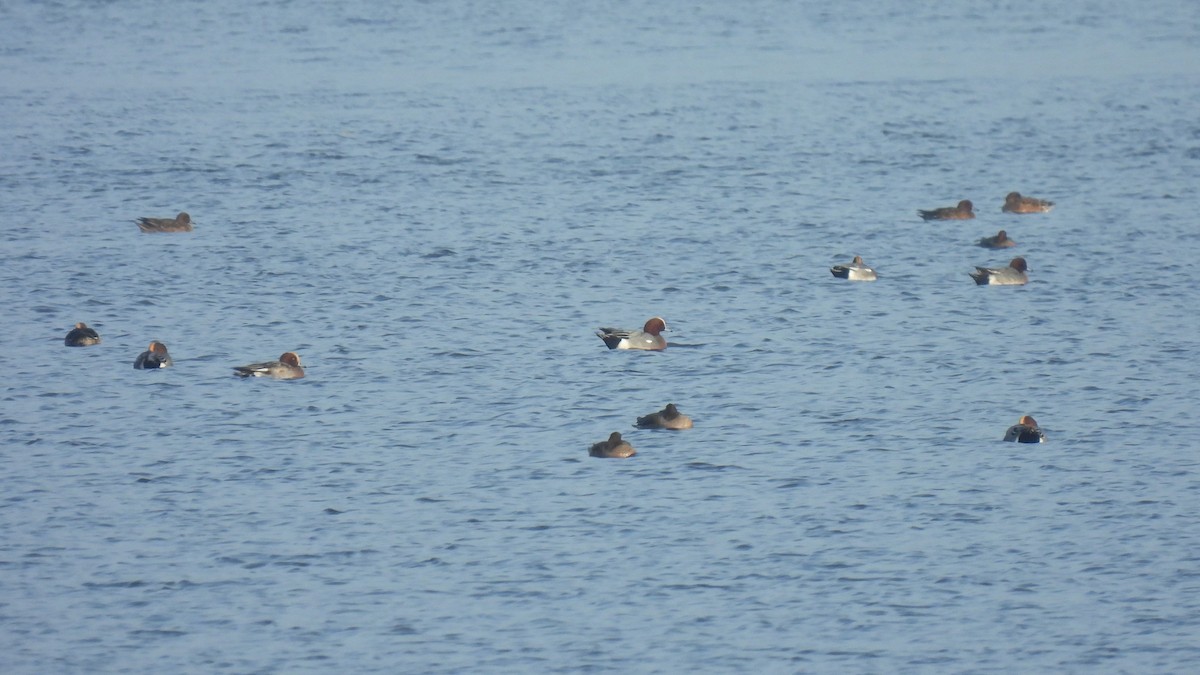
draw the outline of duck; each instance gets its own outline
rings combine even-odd
[[[636,455],[636,452],[632,445],[623,440],[619,432],[613,432],[607,441],[600,442],[592,445],[589,451],[589,456],[604,458],[627,458]]]
[[[1003,212],[1023,214],[1049,212],[1054,206],[1054,202],[1021,195],[1019,192],[1014,191],[1008,194],[1002,207]]]
[[[975,218],[972,201],[963,199],[955,207],[944,207],[931,210],[918,210],[918,214],[925,220],[962,220]]]
[[[135,361],[134,366],[135,369],[156,369],[169,367],[173,365],[173,361],[168,352],[167,348],[163,343],[156,341],[151,341],[146,351],[142,352]]]
[[[693,428],[693,423],[691,418],[679,412],[674,403],[670,403],[661,411],[637,418],[635,427],[643,429],[660,429],[681,430]]]
[[[836,277],[853,281],[873,281],[877,279],[876,272],[871,268],[865,265],[861,256],[854,256],[853,261],[847,265],[836,265],[831,268],[832,275]]]
[[[629,330],[606,327],[599,328],[595,335],[601,338],[609,349],[640,350],[662,350],[666,348],[668,342],[660,333],[668,329],[664,320],[660,317],[654,317],[646,321],[642,330]]]
[[[1045,435],[1034,418],[1028,415],[1020,417],[1018,423],[1007,429],[1004,439],[1004,441],[1014,441],[1022,443],[1044,443],[1046,439]]]
[[[77,322],[64,338],[64,345],[72,347],[80,347],[96,345],[100,343],[101,339],[97,332],[83,322]]]
[[[255,363],[243,366],[234,367],[235,374],[240,377],[269,377],[277,379],[299,379],[305,377],[305,371],[301,365],[300,358],[296,353],[288,351],[282,354],[278,361]]]
[[[1028,282],[1027,263],[1023,257],[1013,258],[1008,267],[995,268],[976,267],[976,271],[969,273],[978,285],[1023,285]]]
[[[995,249],[1004,248],[1010,248],[1016,246],[1017,242],[1008,238],[1006,231],[1002,229],[994,236],[981,238],[978,242],[978,246]]]
[[[193,231],[193,227],[191,219],[188,213],[184,212],[180,212],[174,219],[141,217],[136,222],[142,232],[152,233],[169,232],[189,232]]]

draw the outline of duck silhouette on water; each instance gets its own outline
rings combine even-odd
[[[933,220],[962,220],[975,218],[972,201],[963,199],[956,206],[950,207],[945,207],[929,210],[918,210],[918,214],[926,221]]]
[[[98,333],[92,328],[88,326],[83,322],[77,322],[64,338],[64,345],[72,347],[80,347],[96,345],[100,343],[101,339]]]
[[[690,417],[681,413],[673,403],[668,403],[662,411],[655,412],[638,418],[634,426],[641,429],[658,429],[681,430],[693,428],[693,423]]]
[[[1023,285],[1028,282],[1027,263],[1023,257],[1013,258],[1008,267],[996,268],[976,267],[976,271],[969,273],[978,285]]]
[[[278,360],[249,364],[249,365],[234,367],[235,375],[242,377],[267,377],[277,379],[299,379],[305,377],[305,372],[301,364],[300,357],[294,352],[284,352]]]
[[[185,212],[180,212],[174,219],[141,217],[135,221],[142,232],[153,233],[193,232],[193,225],[189,214]]]
[[[642,330],[633,330],[604,327],[599,328],[596,333],[610,350],[614,349],[631,350],[664,350],[668,343],[661,333],[667,330],[665,320],[660,317],[654,317],[646,321]]]
[[[634,456],[636,452],[632,445],[623,440],[619,432],[613,432],[607,441],[600,442],[592,445],[589,451],[589,456],[603,458],[628,458]]]
[[[842,264],[831,266],[831,272],[833,276],[852,281],[875,281],[877,277],[875,270],[865,265],[862,257],[855,255],[851,263],[843,265]]]
[[[1004,441],[1013,441],[1023,443],[1044,443],[1046,439],[1045,435],[1034,418],[1028,415],[1021,417],[1018,423],[1008,428],[1005,434]]]
[[[1054,206],[1054,202],[1021,195],[1020,193],[1015,191],[1008,194],[1002,207],[1003,212],[1020,214],[1043,213],[1051,211]]]
[[[134,366],[135,369],[156,369],[169,367],[173,365],[173,361],[168,352],[166,345],[158,341],[151,341],[146,351],[142,352],[135,361]]]

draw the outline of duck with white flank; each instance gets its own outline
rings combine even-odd
[[[663,318],[653,317],[646,322],[642,330],[630,330],[607,327],[602,327],[597,331],[596,335],[601,338],[609,349],[640,350],[663,350],[667,345],[667,340],[660,334],[668,328]]]
[[[976,267],[976,271],[969,273],[978,285],[1023,285],[1028,282],[1027,263],[1023,257],[1013,258],[1008,267],[995,268]]]

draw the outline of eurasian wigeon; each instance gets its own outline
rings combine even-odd
[[[836,265],[831,268],[832,275],[836,277],[853,281],[873,281],[877,279],[876,272],[871,268],[866,266],[860,256],[855,256],[851,264],[845,265]]]
[[[1022,443],[1044,443],[1046,438],[1035,419],[1030,416],[1026,415],[1021,417],[1017,424],[1010,427],[1005,434],[1004,441],[1014,441]]]
[[[149,343],[148,349],[140,354],[135,361],[134,366],[135,369],[152,369],[165,368],[173,365],[173,361],[168,352],[167,347],[162,343],[157,341],[153,341]]]
[[[141,217],[136,221],[141,231],[150,233],[169,232],[189,232],[193,231],[193,226],[189,214],[185,212],[181,212],[174,219]]]
[[[1054,207],[1054,202],[1039,199],[1031,197],[1023,196],[1018,192],[1009,192],[1001,209],[1005,212],[1023,214],[1048,212]]]
[[[661,317],[653,317],[646,322],[642,330],[628,330],[606,327],[602,327],[597,331],[596,335],[601,338],[609,349],[646,350],[663,350],[668,345],[666,340],[660,333],[668,329],[665,322]]]
[[[264,362],[235,367],[235,374],[241,377],[269,377],[277,379],[299,379],[305,377],[305,372],[301,365],[300,358],[295,352],[284,352],[277,361]]]
[[[681,430],[693,428],[693,422],[689,417],[679,412],[674,404],[670,403],[661,411],[637,418],[635,426],[642,429],[660,429]]]
[[[1018,243],[1011,239],[1009,239],[1005,230],[1000,230],[995,236],[982,238],[978,241],[978,245],[982,247],[995,249],[1015,247]]]
[[[605,458],[627,458],[635,455],[636,451],[628,442],[623,440],[619,432],[613,432],[607,441],[600,442],[592,445],[589,451],[589,456]]]
[[[96,345],[100,343],[101,339],[97,332],[88,326],[83,322],[77,322],[73,329],[69,331],[64,340],[64,345],[72,347],[80,347]]]
[[[963,199],[955,207],[943,207],[931,210],[918,210],[918,214],[925,220],[958,220],[971,219],[975,218],[972,201]]]
[[[1028,281],[1027,264],[1024,258],[1018,257],[1011,260],[1009,267],[995,268],[976,267],[976,271],[969,273],[978,285],[1025,285]]]

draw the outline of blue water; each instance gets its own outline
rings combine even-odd
[[[913,9],[909,3],[618,3],[556,7],[533,3],[104,2],[73,1],[0,5],[0,288],[7,317],[0,352],[0,672],[12,673],[181,672],[1191,672],[1200,656],[1200,422],[1196,421],[1200,237],[1200,6],[1190,2],[966,3]],[[599,326],[637,327],[654,314],[667,318],[672,346],[662,353],[609,352],[592,333]],[[309,377],[293,382],[237,380],[232,366],[299,352]],[[1027,287],[976,287],[967,274],[976,265],[1003,265],[1016,253],[1030,261]],[[671,401],[697,421],[691,432],[635,431],[631,422]],[[187,210],[197,224],[192,234],[142,235],[132,220]],[[999,441],[1021,414],[1035,415],[1050,438],[1040,447]],[[619,429],[639,452],[628,461],[590,459],[586,449]],[[1017,217],[999,211],[1012,189],[1057,202],[1052,213]],[[859,254],[880,273],[877,283],[844,283],[827,270]],[[153,338],[169,345],[175,368],[136,372],[131,363]],[[915,213],[970,198],[975,221],[923,223]],[[76,320],[98,328],[102,345],[68,350],[61,339]],[[1003,227],[1021,245],[1009,253],[972,245]]]

